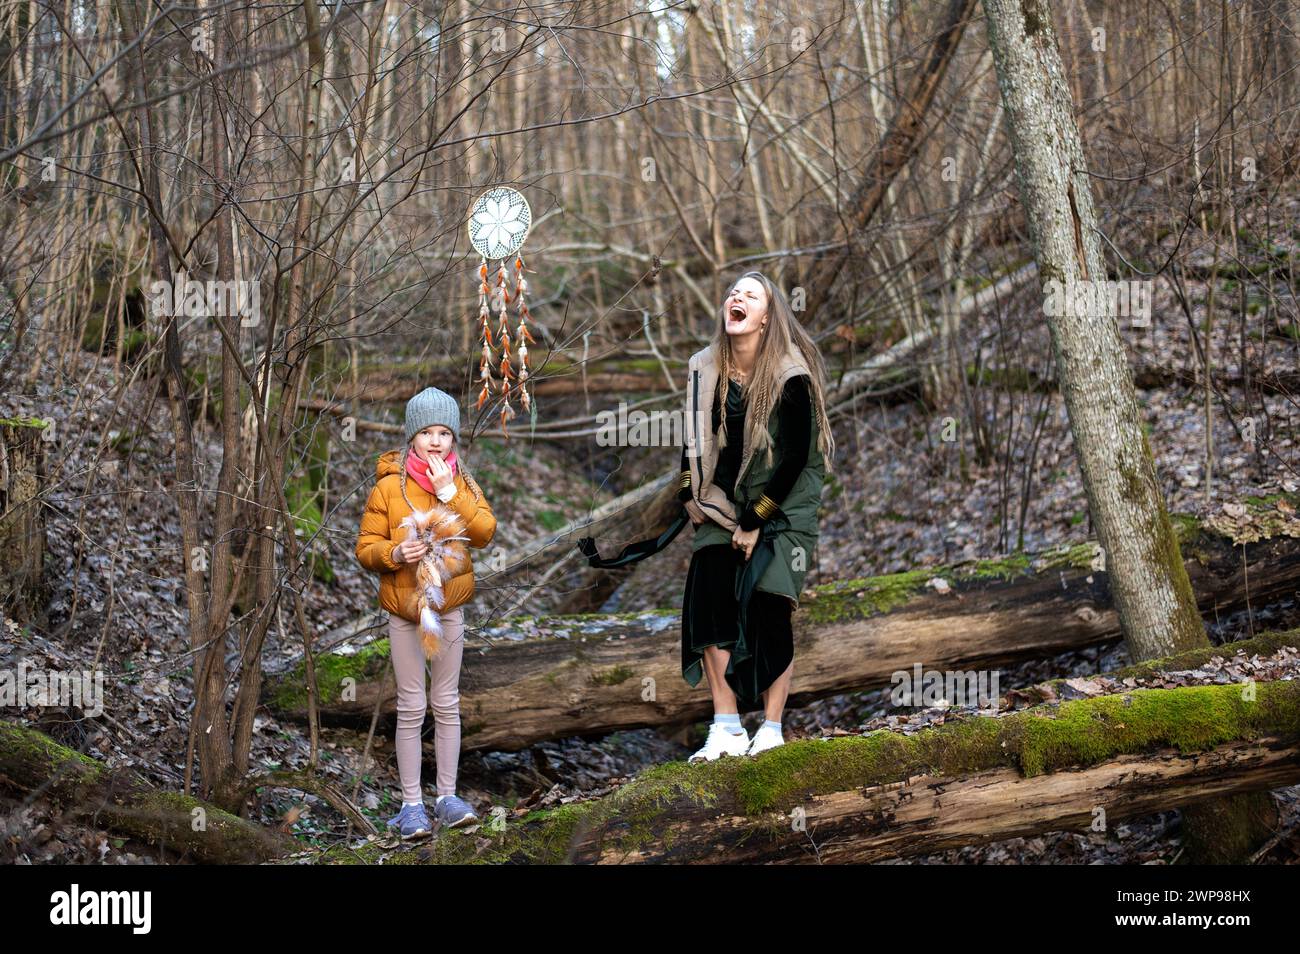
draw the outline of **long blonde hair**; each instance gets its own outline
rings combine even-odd
[[[834,450],[834,440],[825,409],[825,364],[815,342],[794,316],[786,295],[761,271],[748,271],[730,285],[718,313],[717,325],[711,344],[718,368],[717,396],[722,410],[718,446],[727,447],[726,397],[730,372],[734,362],[730,336],[726,333],[727,301],[736,284],[744,278],[755,278],[764,288],[767,295],[767,324],[765,333],[761,334],[754,366],[742,388],[747,404],[744,445],[765,453],[766,466],[772,466],[773,450],[768,427],[769,416],[779,396],[776,386],[779,370],[787,353],[793,349],[801,356],[810,373],[814,412],[819,431],[817,447],[822,453],[826,472],[831,473]]]

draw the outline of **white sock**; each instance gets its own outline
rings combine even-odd
[[[738,713],[715,713],[714,719],[714,723],[722,725],[733,735],[743,734],[743,730]]]
[[[435,804],[439,803],[443,800],[449,796],[444,794],[442,795],[438,795],[435,800]]]
[[[762,725],[763,728],[774,730],[779,734],[781,733],[781,728],[782,724],[778,721],[774,722],[769,720],[765,720]]]
[[[403,807],[422,807],[424,802],[411,802],[403,801]]]

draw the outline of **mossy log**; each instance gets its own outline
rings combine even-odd
[[[427,850],[383,860],[446,863],[818,863],[873,862],[1052,831],[1103,831],[1122,819],[1188,805],[1212,796],[1276,788],[1300,782],[1300,681],[1145,690],[1042,706],[999,717],[971,716],[906,735],[884,729],[861,736],[791,742],[753,758],[730,758],[694,765],[678,762],[656,767],[606,797],[486,823],[473,832],[446,831]],[[385,849],[373,844],[324,852],[322,862],[376,861]]]
[[[0,722],[0,785],[22,795],[38,792],[70,813],[115,832],[137,838],[202,862],[223,864],[260,862],[293,851],[295,843],[199,799],[154,788],[129,769],[113,768],[61,744],[37,730],[9,722]]]
[[[666,393],[672,390],[663,370],[664,365],[656,358],[631,358],[618,354],[588,360],[584,376],[580,362],[573,361],[569,355],[543,350],[530,349],[531,391],[540,397],[580,396],[586,394]],[[345,378],[332,388],[333,397],[339,401],[373,403],[403,403],[429,380],[455,382],[463,370],[459,363],[446,361],[429,363],[422,361],[417,364],[389,363],[383,367],[364,371],[355,381]],[[683,361],[669,359],[666,364],[671,374],[684,376]]]
[[[1096,544],[1086,543],[1038,554],[921,569],[882,577],[828,583],[807,591],[793,618],[796,647],[791,706],[842,692],[887,686],[896,671],[910,671],[917,662],[936,670],[987,669],[1082,648],[1118,638],[1121,629],[1109,599],[1106,572],[1093,569]],[[517,750],[547,739],[698,720],[712,712],[707,687],[689,688],[680,675],[680,611],[675,609],[613,615],[517,617],[483,628],[496,645],[464,656],[461,684],[462,735],[464,748]],[[1189,517],[1175,517],[1189,574],[1201,610],[1210,617],[1244,606],[1248,594],[1253,608],[1294,594],[1300,575],[1300,539],[1289,536],[1300,524],[1269,525],[1261,518],[1248,525],[1257,541],[1237,543],[1225,532]],[[317,659],[322,717],[328,720],[367,721],[377,702],[384,713],[393,712],[392,680],[385,680],[388,646],[382,639],[350,653],[325,653]],[[302,718],[305,700],[300,667],[267,678],[264,700],[278,715]],[[947,593],[927,584],[936,578],[946,582]]]

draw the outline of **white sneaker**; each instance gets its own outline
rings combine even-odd
[[[756,731],[746,754],[751,756],[756,755],[763,751],[783,745],[784,740],[780,730],[770,728],[762,724]]]
[[[724,755],[742,756],[746,753],[751,740],[742,726],[740,734],[734,734],[721,724],[715,722],[710,725],[709,732],[704,746],[688,758],[688,762],[713,761]]]

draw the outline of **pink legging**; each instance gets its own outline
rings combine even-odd
[[[421,735],[427,705],[432,706],[435,720],[435,748],[438,795],[455,795],[461,732],[458,685],[464,644],[464,616],[462,606],[441,615],[443,634],[439,653],[429,660],[425,657],[418,625],[391,613],[389,623],[390,648],[397,685],[397,722],[395,743],[403,800],[412,803],[423,801],[421,785]],[[427,704],[425,696],[425,666],[431,671]]]

